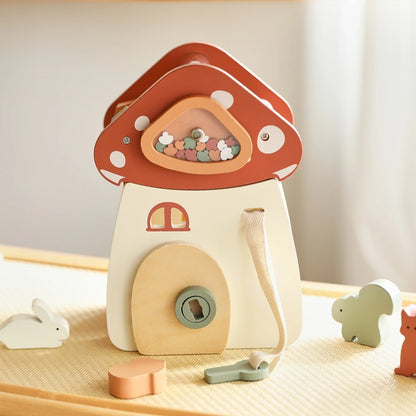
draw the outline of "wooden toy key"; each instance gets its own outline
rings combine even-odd
[[[214,384],[232,381],[256,381],[265,378],[269,373],[269,367],[267,363],[263,362],[258,369],[254,369],[250,364],[248,359],[237,362],[232,365],[226,366],[207,369],[204,372],[205,380],[210,384]]]

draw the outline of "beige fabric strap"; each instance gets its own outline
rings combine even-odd
[[[258,208],[244,210],[243,215],[244,232],[254,263],[259,281],[277,324],[279,332],[279,338],[278,345],[271,352],[257,351],[252,352],[249,358],[250,365],[254,368],[258,368],[262,362],[268,362],[270,373],[279,361],[287,345],[287,330],[280,299],[276,284],[265,228],[265,214],[264,209]]]

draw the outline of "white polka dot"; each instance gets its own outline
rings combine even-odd
[[[139,131],[141,131],[145,130],[150,123],[150,121],[148,117],[143,115],[137,118],[134,124],[135,129]]]
[[[214,91],[211,95],[211,98],[215,100],[220,103],[223,107],[227,109],[231,107],[233,105],[234,99],[231,93],[221,90],[216,90],[218,91]]]
[[[281,149],[285,142],[285,138],[284,134],[281,129],[276,126],[272,125],[268,125],[263,127],[260,131],[258,135],[257,141],[257,145],[260,151],[265,154],[271,154]]]
[[[261,99],[262,103],[265,105],[269,108],[273,110],[273,106],[272,105],[269,101],[265,99]]]
[[[273,173],[278,176],[281,181],[283,179],[292,173],[297,167],[297,164],[294,164],[275,172]]]
[[[121,168],[125,166],[126,160],[125,156],[122,152],[118,151],[113,151],[110,155],[110,162],[117,168]]]
[[[121,180],[125,179],[125,177],[123,176],[118,175],[112,172],[107,171],[102,169],[100,171],[103,176],[111,182],[118,185],[119,184]]]

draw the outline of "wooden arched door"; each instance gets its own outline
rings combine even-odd
[[[133,334],[138,351],[142,354],[149,355],[215,353],[221,352],[226,348],[230,322],[230,300],[228,286],[223,273],[217,262],[203,250],[188,244],[177,243],[163,245],[152,250],[142,261],[137,271],[133,285],[131,303]],[[215,300],[215,317],[205,326],[197,328],[190,328],[181,323],[175,313],[175,305],[181,292],[190,287],[206,288]]]

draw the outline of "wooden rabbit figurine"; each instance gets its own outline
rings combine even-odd
[[[18,314],[12,316],[0,325],[0,342],[4,343],[7,348],[13,349],[50,348],[56,348],[61,346],[63,340],[68,338],[70,330],[68,322],[62,317],[52,312],[46,303],[43,299],[35,298],[32,303],[32,309],[35,315],[29,314]]]
[[[402,324],[400,332],[404,335],[405,339],[402,346],[401,353],[400,366],[395,369],[395,373],[406,376],[411,376],[416,374],[416,305],[412,304],[402,310]]]

